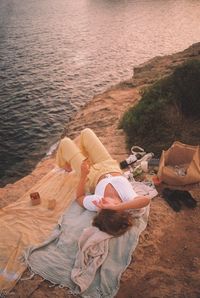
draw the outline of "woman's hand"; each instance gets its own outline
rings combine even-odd
[[[63,169],[67,172],[71,172],[72,170],[72,168],[70,164],[66,162],[66,163],[63,168],[65,168]]]
[[[89,173],[90,169],[90,165],[87,159],[83,161],[81,165],[81,175],[82,177],[86,177]]]
[[[100,209],[105,209],[118,210],[119,205],[121,204],[113,199],[115,198],[105,197],[104,197],[99,201],[95,201],[97,200],[92,201],[94,205]]]
[[[94,205],[101,209],[109,209],[121,211],[129,209],[139,209],[147,206],[150,202],[150,198],[141,196],[139,196],[127,202],[121,202],[115,201],[115,198],[105,197],[103,198],[99,201],[92,201]]]

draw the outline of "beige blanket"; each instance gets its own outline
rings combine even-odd
[[[79,250],[76,256],[76,260],[71,275],[72,281],[80,287],[81,292],[84,292],[90,285],[93,280],[97,270],[102,264],[105,260],[108,254],[109,244],[109,239],[113,237],[99,230],[98,228],[94,227],[89,227],[84,230],[80,237],[78,242],[78,246]]]
[[[24,249],[31,245],[37,245],[43,242],[50,235],[60,216],[75,198],[75,190],[77,186],[77,177],[72,173],[69,174],[62,170],[55,168],[42,178],[35,186],[22,196],[19,200],[12,204],[0,209],[0,294],[5,293],[11,290],[26,269],[26,265],[20,260]],[[38,191],[41,197],[41,204],[36,206],[31,206],[30,193]],[[56,200],[56,204],[53,210],[48,209],[49,200],[54,199]]]

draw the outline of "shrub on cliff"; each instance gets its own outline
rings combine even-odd
[[[155,154],[160,155],[162,150],[167,148],[176,140],[192,144],[198,144],[200,137],[200,94],[199,90],[200,82],[200,60],[190,60],[175,69],[171,75],[160,80],[143,92],[140,102],[125,112],[120,122],[120,128],[123,128],[127,135],[128,146],[139,145],[143,147],[148,151],[153,151]]]

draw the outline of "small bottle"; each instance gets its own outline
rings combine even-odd
[[[158,167],[159,165],[160,159],[157,158],[153,158],[149,160],[148,163],[149,167]]]
[[[139,154],[135,153],[137,154],[132,154],[126,159],[120,162],[120,168],[123,169],[127,168],[128,166],[136,162],[140,156],[140,154]]]
[[[159,159],[153,158],[148,161],[141,161],[141,167],[144,172],[149,172],[151,170],[157,170],[159,165]]]

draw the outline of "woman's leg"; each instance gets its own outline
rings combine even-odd
[[[89,157],[90,162],[93,164],[101,162],[112,158],[104,146],[96,135],[91,129],[87,128],[81,131],[80,140],[80,147],[81,151],[84,155]]]
[[[80,170],[82,161],[88,158],[91,165],[93,164],[100,163],[109,159],[112,163],[112,158],[104,146],[99,139],[91,129],[87,128],[82,130],[80,136],[76,141],[78,144],[78,146],[70,139],[66,137],[61,140],[57,151],[56,160],[57,163],[60,167],[65,168],[66,163],[70,164],[72,168],[76,171],[77,174],[80,174]],[[98,168],[98,172],[99,170],[101,168]],[[93,180],[95,179],[90,179]]]
[[[60,142],[57,152],[56,157],[56,161],[59,167],[64,168],[66,164],[67,163],[71,165],[72,169],[76,171],[77,174],[80,174],[80,170],[82,162],[82,161],[86,159],[86,156],[84,156],[79,147],[77,147],[75,143],[69,138],[65,137]]]

